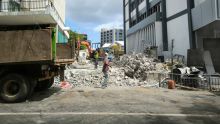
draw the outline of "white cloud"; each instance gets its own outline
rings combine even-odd
[[[105,23],[121,21],[123,23],[123,1],[121,0],[67,0],[67,18],[71,18],[75,23],[79,24],[83,24],[87,23],[88,24],[92,24],[96,26],[101,24],[105,24]]]
[[[104,24],[99,25],[93,29],[95,30],[93,31],[100,32],[102,28],[110,29],[113,28],[123,28],[123,24],[121,22],[117,21],[116,22],[112,22]]]
[[[66,20],[68,20],[68,25],[71,26],[72,30],[77,31],[84,33],[86,33],[89,35],[89,39],[95,42],[99,42],[100,40],[100,35],[99,31],[103,28],[112,28],[123,27],[123,0],[66,0],[67,5],[66,10]]]

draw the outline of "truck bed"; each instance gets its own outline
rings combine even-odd
[[[71,47],[67,46],[67,44],[61,44],[63,45],[56,44],[56,57],[54,57],[52,48],[53,50],[52,43],[52,35],[51,37],[52,32],[51,29],[42,29],[40,30],[29,30],[9,31],[0,31],[0,64],[11,63],[17,63],[38,62],[51,62],[58,63],[62,62],[63,63],[68,62],[68,63],[73,61],[71,54]]]

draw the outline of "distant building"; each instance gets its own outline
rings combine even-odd
[[[114,43],[116,41],[124,41],[124,34],[123,29],[101,29],[101,46],[102,46],[106,43]]]
[[[101,48],[101,43],[92,43],[92,48],[96,50],[96,49]]]

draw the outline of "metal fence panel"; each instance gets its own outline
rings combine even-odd
[[[160,86],[162,87],[167,86],[167,80],[174,80],[178,85],[193,88],[198,89],[207,90],[215,92],[216,91],[220,91],[220,76],[218,75],[196,75],[180,74],[176,74],[169,73],[165,74],[160,74],[160,77],[157,78],[159,78],[158,81],[160,81]]]

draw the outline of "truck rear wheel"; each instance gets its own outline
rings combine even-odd
[[[9,103],[20,102],[25,101],[29,93],[29,89],[30,85],[28,81],[24,76],[17,74],[8,74],[7,76],[3,77],[0,81],[0,96],[2,100]]]
[[[52,86],[54,82],[54,78],[53,78],[46,80],[37,82],[37,84],[35,88],[36,91],[43,91],[48,89]]]

